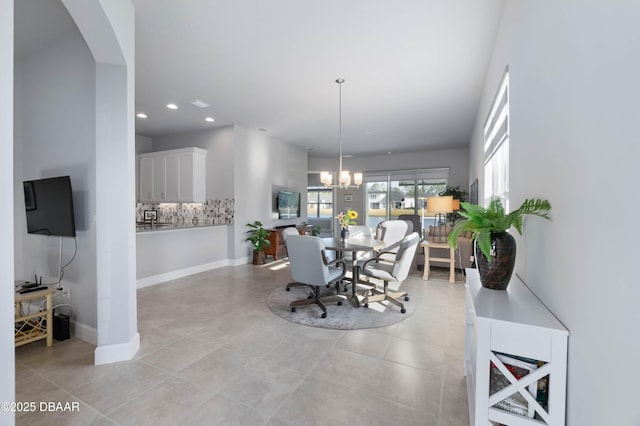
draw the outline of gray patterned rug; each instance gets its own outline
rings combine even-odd
[[[434,266],[430,268],[430,272],[429,281],[433,280],[442,281],[448,281],[450,272],[448,267],[438,267]],[[466,278],[461,269],[457,268],[455,270],[455,283],[466,283]],[[423,271],[421,270],[411,274],[422,277]]]
[[[309,293],[309,288],[302,286],[294,287],[287,291],[284,286],[272,292],[267,298],[267,306],[275,315],[292,322],[309,326],[329,329],[350,330],[384,327],[397,323],[409,317],[415,312],[416,306],[411,300],[403,302],[407,313],[402,314],[397,306],[388,304],[388,302],[378,303],[373,303],[367,308],[355,308],[350,302],[346,301],[340,307],[335,303],[327,303],[327,318],[321,318],[322,311],[316,304],[297,308],[296,312],[291,312],[289,305],[290,301],[305,299]]]

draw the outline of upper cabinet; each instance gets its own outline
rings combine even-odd
[[[140,202],[204,202],[206,197],[206,159],[207,151],[196,147],[154,152],[138,155],[138,179],[139,185],[138,198]]]

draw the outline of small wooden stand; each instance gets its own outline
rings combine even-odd
[[[424,252],[425,262],[423,274],[423,280],[428,280],[430,272],[430,261],[434,261],[445,262],[449,263],[450,267],[449,283],[455,283],[455,250],[449,246],[446,242],[441,243],[430,241],[426,239],[421,242],[420,246],[424,248]],[[430,248],[438,248],[449,249],[450,254],[449,258],[430,257]]]
[[[18,292],[15,293],[15,344],[16,347],[46,338],[48,347],[52,345],[53,331],[52,332],[53,322],[52,297],[54,292],[53,288],[43,290],[30,292],[21,294]],[[21,303],[33,301],[39,299],[46,299],[46,308],[38,312],[29,314],[24,314]]]

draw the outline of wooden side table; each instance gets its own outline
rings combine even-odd
[[[44,290],[30,292],[22,294],[18,292],[15,293],[15,345],[16,347],[39,340],[46,339],[48,347],[52,345],[53,331],[53,317],[52,300],[54,289],[49,288]],[[24,302],[36,301],[38,299],[46,299],[46,308],[38,312],[27,314],[23,313],[22,304]],[[37,302],[32,304],[37,305]]]
[[[282,230],[285,228],[276,228],[274,229],[269,229],[270,234],[269,238],[270,242],[270,245],[264,248],[264,252],[265,256],[271,255],[274,260],[278,260],[279,256],[281,258],[287,257],[286,246],[285,248],[284,240],[282,237]],[[297,231],[301,235],[312,235],[312,228],[311,224],[306,226],[296,226]]]
[[[428,280],[430,272],[430,261],[448,262],[450,266],[449,283],[455,283],[455,250],[449,246],[446,242],[441,243],[432,241],[425,239],[419,245],[424,248],[424,252],[425,262],[423,274],[423,280]],[[449,249],[450,254],[449,258],[435,257],[430,257],[430,248],[438,248]]]

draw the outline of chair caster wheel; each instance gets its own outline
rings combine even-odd
[[[405,301],[409,301],[410,300],[408,296],[405,296],[404,299]]]
[[[291,307],[291,312],[296,312],[296,308],[295,307]]]
[[[321,318],[326,318],[327,316],[326,312],[325,314],[324,312],[321,316]]]
[[[344,304],[342,303],[344,302],[341,301],[337,302],[338,307],[339,306],[342,306]]]
[[[287,286],[286,291],[290,291],[290,288],[288,287]]]
[[[403,314],[405,314],[406,313],[406,309],[405,308],[401,308],[401,311],[399,311]]]
[[[363,306],[364,308],[368,308],[369,306],[368,302],[367,304],[366,302]]]

